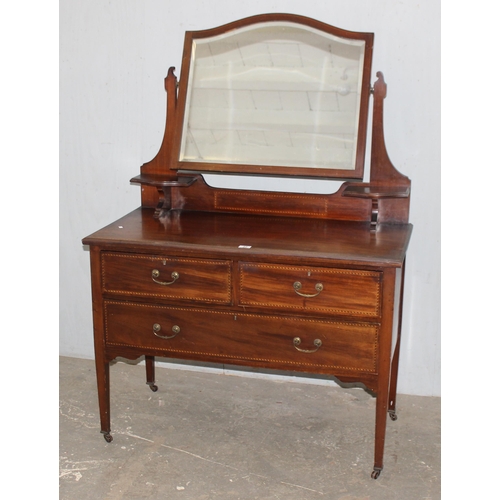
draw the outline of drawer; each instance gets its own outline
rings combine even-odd
[[[302,318],[229,312],[110,301],[105,301],[105,336],[107,345],[124,346],[160,351],[167,357],[176,357],[188,359],[198,359],[300,371],[313,371],[317,369],[325,373],[348,372],[376,373],[377,367],[377,352],[379,324],[340,322]]]
[[[330,313],[344,315],[356,315],[376,317],[380,316],[381,272],[358,270],[292,266],[254,263],[241,263],[239,280],[240,296],[240,305],[287,309],[293,310]]]
[[[127,296],[188,300],[222,304],[231,304],[231,261],[224,261],[181,258],[105,252],[102,255],[102,282],[103,292]]]

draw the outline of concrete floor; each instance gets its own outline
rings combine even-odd
[[[107,444],[100,433],[95,376],[93,361],[62,357],[60,361],[60,500],[171,499],[200,500],[310,500],[314,499],[343,500],[438,500],[440,496],[440,398],[398,395],[398,421],[388,421],[384,470],[377,481],[370,478],[373,464],[374,398],[361,389],[341,389],[336,387],[162,368],[156,370],[158,392],[153,393],[145,383],[145,369],[143,365],[121,362],[111,365],[111,422],[113,441]]]

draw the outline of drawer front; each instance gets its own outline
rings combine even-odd
[[[198,259],[190,259],[132,254],[124,254],[109,252],[104,252],[102,256],[102,268],[103,292],[117,294],[125,296],[139,296],[155,298],[178,299],[224,304],[231,304],[231,261],[217,261]]]
[[[215,362],[229,362],[303,371],[313,371],[318,368],[332,372],[338,371],[376,373],[377,367],[377,349],[379,328],[377,324],[365,324],[245,313],[239,314],[209,310],[105,301],[105,326],[106,344],[160,350],[168,357],[211,360]]]
[[[356,315],[376,317],[380,316],[380,303],[381,273],[374,271],[307,267],[251,263],[240,263],[240,304],[244,306],[251,306],[288,309],[293,310],[330,313],[348,315]]]

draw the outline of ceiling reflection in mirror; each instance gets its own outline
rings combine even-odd
[[[309,27],[278,21],[241,28],[215,37],[193,40],[179,162],[266,165],[345,170],[355,170],[365,41],[341,38]]]

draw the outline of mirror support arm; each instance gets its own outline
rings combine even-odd
[[[383,106],[384,100],[387,94],[387,84],[385,83],[383,73],[379,71],[376,73],[377,79],[372,89],[372,92],[374,96],[373,109],[372,136],[371,164],[370,175],[370,183],[375,184],[394,184],[400,186],[409,186],[410,182],[408,178],[399,172],[392,163],[388,155],[385,143],[383,120]]]
[[[150,161],[143,164],[140,169],[141,175],[132,180],[133,183],[140,183],[142,186],[141,194],[142,206],[147,207],[152,207],[165,206],[165,202],[169,197],[165,195],[164,185],[158,188],[150,182],[141,182],[147,179],[149,181],[154,178],[156,182],[167,181],[176,175],[171,171],[172,141],[175,129],[175,121],[177,109],[177,78],[174,73],[176,67],[170,67],[164,83],[167,96],[166,109],[166,121],[163,139],[159,150],[156,156]]]

